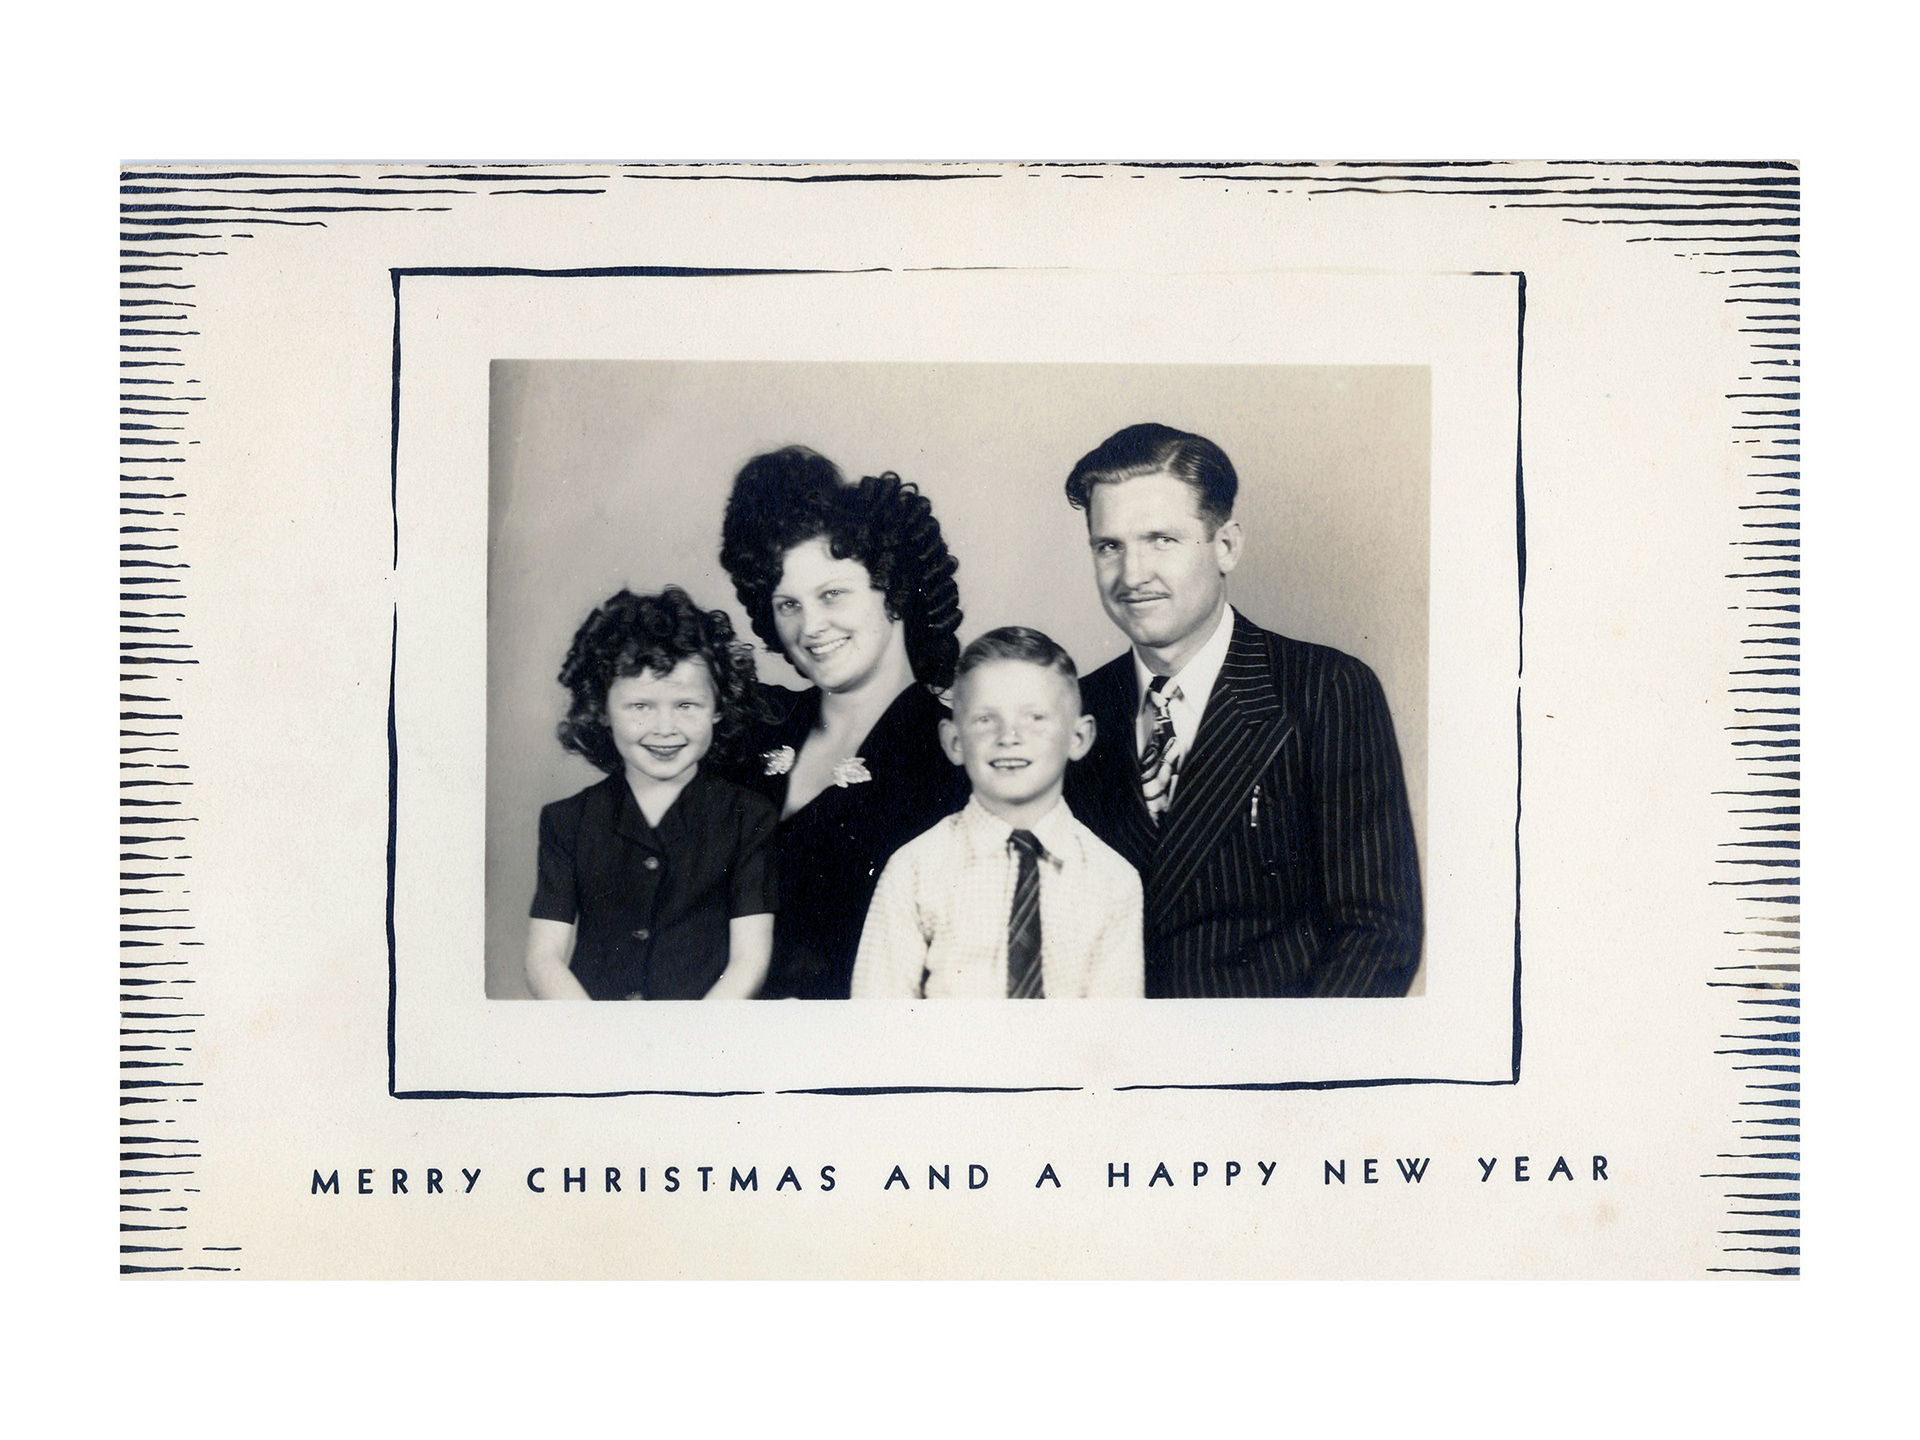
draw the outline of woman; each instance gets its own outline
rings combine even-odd
[[[756,633],[813,687],[801,692],[762,686],[770,718],[753,734],[749,764],[733,778],[766,794],[782,816],[774,839],[781,896],[765,998],[846,998],[862,926],[881,869],[895,849],[965,803],[965,778],[940,750],[937,725],[946,712],[937,696],[952,683],[961,614],[953,560],[926,499],[891,472],[850,485],[830,461],[799,446],[753,458],[737,475],[723,522],[721,558]]]

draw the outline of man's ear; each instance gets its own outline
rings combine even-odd
[[[1244,533],[1237,519],[1228,518],[1215,532],[1213,543],[1217,568],[1223,576],[1232,572],[1239,562],[1244,544]]]
[[[952,764],[959,766],[964,764],[959,727],[950,719],[943,718],[938,723],[939,738],[943,749]]]
[[[1089,752],[1096,737],[1097,725],[1094,716],[1082,713],[1075,723],[1071,740],[1068,750],[1069,759],[1075,761],[1084,758]]]

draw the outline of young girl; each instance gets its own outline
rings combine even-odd
[[[608,779],[541,810],[538,888],[533,902],[525,974],[539,998],[646,999],[751,998],[765,979],[771,952],[775,900],[769,845],[778,814],[765,798],[705,772],[702,760],[734,751],[746,729],[754,692],[751,647],[737,645],[725,612],[702,612],[684,591],[672,586],[655,596],[618,592],[595,610],[577,631],[558,679],[573,692],[569,714],[557,729],[561,744],[607,772]]]

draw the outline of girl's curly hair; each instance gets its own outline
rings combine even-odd
[[[572,695],[569,713],[556,729],[561,745],[611,775],[624,768],[612,738],[605,707],[609,690],[617,679],[648,673],[665,677],[682,661],[697,660],[706,666],[716,694],[716,721],[710,756],[717,760],[735,759],[755,709],[755,667],[751,645],[738,641],[725,611],[702,611],[685,591],[672,585],[657,595],[636,595],[624,588],[597,607],[577,630],[557,679]]]
[[[831,461],[804,447],[792,446],[753,458],[738,472],[724,515],[720,558],[756,633],[771,651],[783,653],[772,611],[772,595],[784,572],[787,552],[811,539],[825,539],[833,557],[858,560],[885,601],[889,616],[902,622],[907,654],[917,680],[939,691],[951,685],[959,649],[956,634],[963,618],[955,576],[958,566],[945,542],[929,501],[892,471],[850,485]]]

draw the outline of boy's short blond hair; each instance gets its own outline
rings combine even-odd
[[[992,661],[1013,660],[1032,664],[1052,671],[1065,681],[1073,694],[1077,709],[1082,704],[1077,669],[1070,655],[1056,642],[1044,633],[1029,627],[1015,625],[996,628],[975,639],[962,651],[956,664],[953,694],[957,712],[961,687],[969,673]]]

